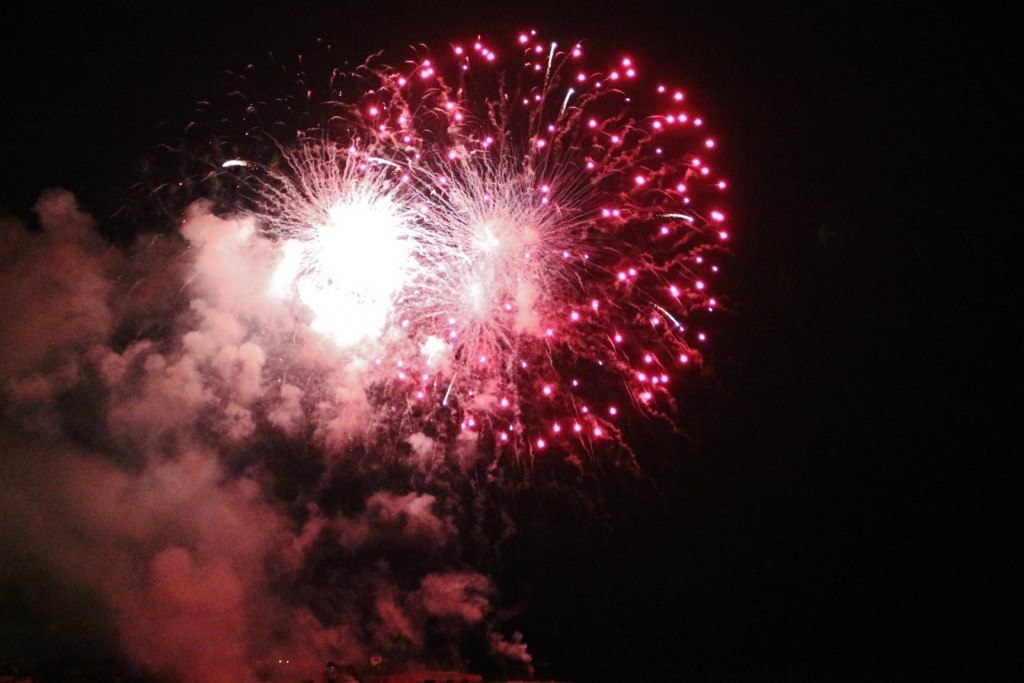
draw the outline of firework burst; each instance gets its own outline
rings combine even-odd
[[[0,321],[1,475],[11,491],[7,532],[36,594],[39,574],[54,573],[55,594],[88,596],[86,609],[114,620],[82,638],[80,619],[67,621],[68,643],[106,642],[116,632],[123,652],[140,670],[168,681],[303,680],[317,678],[325,661],[360,664],[494,660],[491,679],[529,677],[531,658],[520,635],[503,628],[533,589],[501,594],[500,582],[522,585],[546,571],[542,551],[564,535],[530,530],[572,522],[575,503],[598,510],[604,473],[634,464],[626,438],[634,416],[676,417],[682,374],[699,365],[727,223],[721,204],[725,185],[709,161],[717,147],[682,92],[653,80],[622,54],[595,70],[581,45],[558,46],[527,32],[502,50],[480,41],[412,51],[408,62],[380,57],[322,79],[280,68],[286,87],[262,88],[255,66],[223,95],[232,108],[226,117],[218,99],[184,131],[185,146],[153,161],[177,166],[159,185],[147,182],[141,212],[174,210],[179,230],[118,245],[101,240],[69,192],[45,192],[36,208],[42,231],[0,222],[6,241],[0,271],[8,312]],[[629,476],[613,483],[637,482],[646,505],[647,478]]]
[[[657,415],[673,412],[671,384],[682,369],[699,363],[706,332],[690,324],[694,311],[714,311],[715,258],[728,236],[720,203],[726,184],[708,163],[716,145],[680,90],[650,81],[629,56],[600,71],[587,68],[583,46],[543,42],[531,31],[503,55],[480,40],[434,52],[421,48],[400,67],[388,66],[379,54],[354,71],[333,74],[325,122],[282,149],[279,161],[257,168],[256,217],[283,246],[272,286],[277,297],[290,298],[308,311],[312,327],[369,369],[366,385],[402,411],[403,432],[432,431],[440,410],[457,425],[456,432],[504,452],[535,455],[546,448],[590,452],[602,441],[618,444],[616,419],[626,407]]]

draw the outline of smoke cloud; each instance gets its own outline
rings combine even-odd
[[[0,624],[0,655],[16,656],[32,648],[93,647],[125,659],[144,673],[164,681],[294,681],[318,677],[327,660],[363,668],[376,655],[393,665],[479,666],[463,645],[478,641],[491,659],[527,672],[531,660],[521,635],[502,633],[500,596],[493,580],[474,569],[475,545],[496,545],[513,530],[508,523],[483,531],[487,472],[479,472],[469,444],[431,433],[398,436],[374,399],[372,347],[359,355],[343,354],[311,328],[304,312],[274,294],[273,274],[284,250],[245,218],[217,216],[202,202],[189,208],[176,235],[144,235],[126,248],[109,244],[66,190],[46,191],[35,208],[42,230],[32,231],[13,219],[0,219],[0,284],[5,308],[0,316],[0,473],[6,502],[0,520],[0,580],[4,594],[22,605],[21,613]]]

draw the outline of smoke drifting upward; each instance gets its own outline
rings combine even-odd
[[[528,671],[531,659],[517,634],[502,632],[494,582],[473,568],[478,546],[499,544],[508,524],[484,533],[487,476],[463,448],[418,433],[404,441],[385,439],[359,363],[343,356],[293,308],[270,295],[274,270],[284,256],[280,245],[259,235],[251,221],[213,216],[202,203],[189,208],[178,235],[142,237],[125,249],[105,242],[69,192],[46,192],[35,207],[43,230],[31,231],[11,219],[0,222],[0,291],[4,291],[4,314],[0,318],[0,385],[4,408],[0,430],[0,473],[6,501],[0,523],[0,577],[6,597],[22,603],[24,614],[1,626],[10,651],[70,650],[119,652],[142,671],[167,681],[299,680],[316,677],[327,660],[361,665],[377,654],[393,662],[480,667],[465,653],[489,650],[492,664]]]

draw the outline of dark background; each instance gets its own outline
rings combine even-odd
[[[532,529],[518,564],[532,566],[529,610],[518,618],[541,674],[585,681],[695,678],[936,679],[1010,678],[1021,666],[1020,545],[1012,490],[1020,454],[1021,390],[1015,371],[1019,337],[1010,332],[1020,315],[1014,257],[1021,244],[1009,150],[1020,134],[1012,84],[1020,70],[1009,19],[967,6],[808,3],[806,7],[728,2],[623,2],[608,8],[577,2],[399,4],[335,2],[315,3],[133,3],[120,9],[49,9],[6,3],[0,11],[0,207],[22,217],[45,187],[64,186],[99,218],[112,214],[146,153],[216,87],[221,71],[240,70],[268,53],[294,55],[321,37],[355,60],[377,49],[484,34],[497,43],[523,29],[625,49],[694,93],[721,142],[720,162],[730,178],[733,248],[724,282],[734,313],[715,330],[713,381],[691,396],[686,440],[640,444],[660,494],[639,502],[634,492],[611,493],[601,521],[553,519]]]

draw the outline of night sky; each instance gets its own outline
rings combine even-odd
[[[1021,669],[1021,546],[1009,489],[1020,452],[1021,390],[1013,371],[1018,338],[1009,332],[1020,311],[1009,257],[1021,247],[1017,201],[999,162],[1008,143],[999,130],[1013,109],[997,91],[1022,64],[1010,52],[1009,22],[967,7],[940,11],[938,5],[790,6],[725,2],[623,2],[605,9],[574,2],[522,2],[491,9],[466,3],[299,3],[133,3],[122,9],[43,10],[18,1],[0,8],[4,39],[0,47],[0,210],[34,224],[30,209],[45,188],[66,187],[101,224],[119,209],[144,157],[188,121],[194,101],[210,98],[222,74],[264,59],[304,53],[321,37],[355,61],[378,49],[484,34],[497,43],[525,28],[631,51],[641,62],[687,86],[713,124],[731,185],[732,250],[723,286],[733,311],[718,322],[707,374],[687,388],[680,436],[630,426],[647,479],[606,484],[603,501],[590,516],[569,500],[523,516],[514,556],[495,572],[522,608],[508,622],[525,635],[538,676],[580,681],[1000,679]],[[26,642],[46,642],[47,627],[10,576],[0,578],[0,665],[38,656]],[[68,599],[69,624],[91,606]],[[38,633],[19,625],[25,612],[39,622]]]

